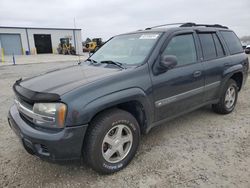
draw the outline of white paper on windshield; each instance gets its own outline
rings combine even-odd
[[[155,39],[160,35],[158,34],[145,34],[141,35],[139,39]]]

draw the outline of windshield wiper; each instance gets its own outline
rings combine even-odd
[[[113,61],[111,60],[104,60],[106,61],[102,61],[99,63],[111,64],[115,65],[122,69],[126,69],[126,67],[124,67],[124,65],[122,63]]]
[[[90,58],[87,59],[83,62],[89,61],[92,63],[96,63],[97,65],[98,62]],[[81,60],[78,64],[79,66],[82,62]]]
[[[90,61],[92,63],[96,63],[97,65],[98,62],[90,58],[89,58],[84,61]]]

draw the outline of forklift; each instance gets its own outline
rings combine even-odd
[[[70,41],[72,39],[68,38],[60,38],[60,42],[57,49],[59,54],[70,55],[76,55],[76,51],[75,49],[72,45]]]

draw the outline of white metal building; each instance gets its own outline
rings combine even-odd
[[[60,38],[71,38],[71,43],[75,48],[77,54],[82,54],[82,46],[81,29],[59,28],[34,28],[28,27],[30,28],[24,27],[0,27],[0,48],[2,48],[2,52],[6,55],[13,55],[11,54],[18,55],[30,54],[53,53],[58,54],[57,49],[60,42]]]

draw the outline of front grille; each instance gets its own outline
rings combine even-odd
[[[25,122],[29,124],[32,123],[33,123],[33,119],[31,118],[19,111],[20,116]]]
[[[19,95],[16,95],[16,99],[23,105],[27,108],[32,110],[33,108],[34,103],[33,103],[29,101],[24,100],[21,98],[17,96]]]
[[[29,123],[33,123],[33,119],[34,118],[30,117],[24,113],[18,108],[18,109],[18,111],[21,117],[25,122]],[[17,97],[16,97],[18,102],[20,103],[26,108],[32,111],[33,109],[33,105],[29,103],[28,103],[25,101]],[[17,106],[18,107],[18,104]]]
[[[23,104],[27,105],[28,106],[33,106],[34,104],[34,102],[28,100],[22,97],[17,93],[15,93],[15,96],[17,100]]]

